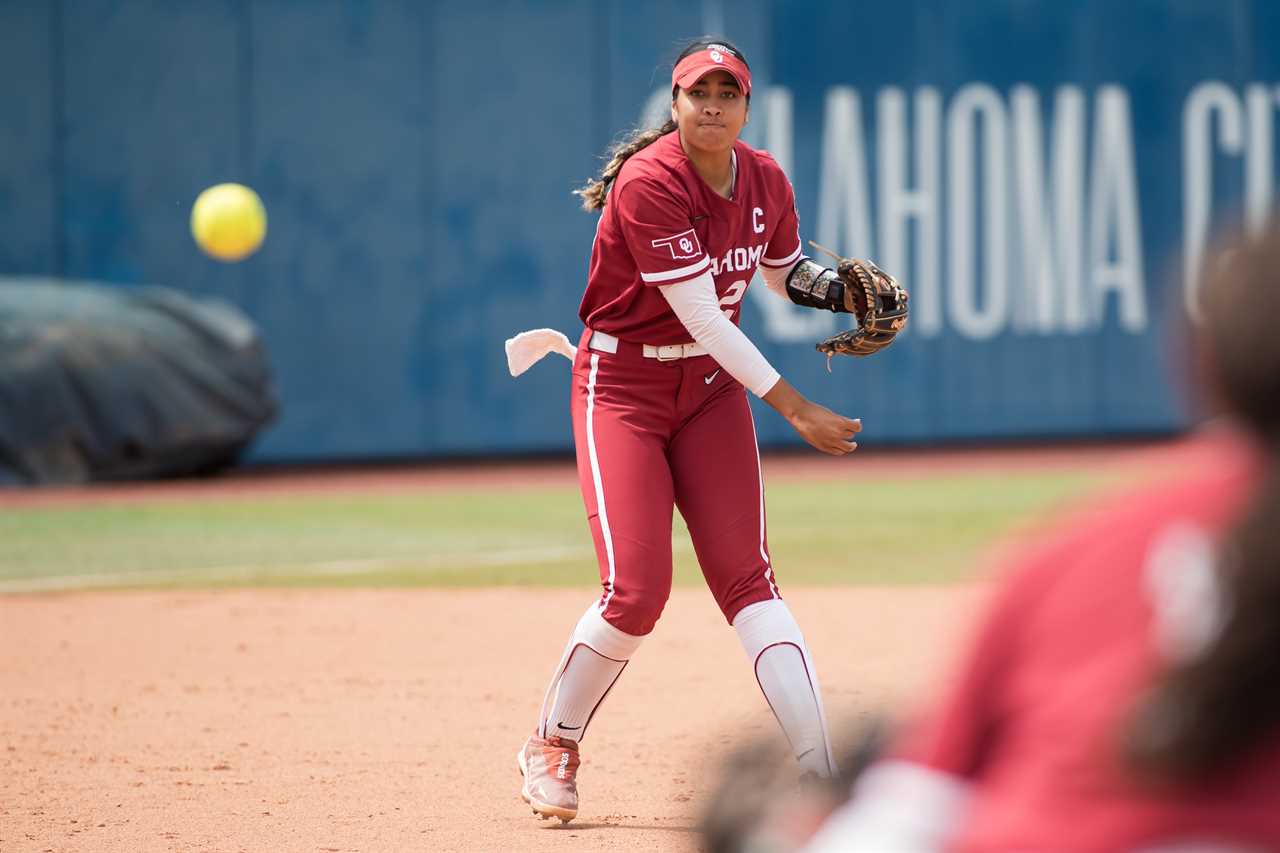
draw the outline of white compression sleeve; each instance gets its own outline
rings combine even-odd
[[[759,685],[790,743],[802,769],[815,772],[822,777],[834,776],[836,770],[816,671],[798,626],[785,603],[778,598],[747,605],[734,617],[733,626],[754,669]]]
[[[660,286],[660,290],[677,316],[693,338],[732,376],[758,397],[763,397],[780,380],[780,375],[741,330],[723,314],[716,297],[714,279],[709,271],[693,280],[674,285]]]
[[[540,736],[556,736],[580,742],[591,719],[644,637],[626,634],[605,621],[596,602],[589,607],[575,627],[547,690],[539,720]]]
[[[801,256],[796,262],[788,266],[780,268],[772,268],[762,265],[758,267],[761,276],[768,289],[781,297],[789,299],[786,292],[786,280],[790,273],[800,261],[805,260],[805,256]]]

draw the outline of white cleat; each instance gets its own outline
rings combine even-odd
[[[541,738],[534,734],[517,754],[517,763],[523,778],[521,796],[541,821],[554,816],[563,823],[571,821],[578,812],[578,796],[576,786],[576,776],[580,761],[578,746],[574,741],[556,737]]]

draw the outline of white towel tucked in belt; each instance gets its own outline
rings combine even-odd
[[[542,328],[522,332],[505,341],[505,346],[510,374],[515,377],[520,375],[552,351],[559,352],[572,361],[576,355],[576,349],[564,334],[553,329]]]

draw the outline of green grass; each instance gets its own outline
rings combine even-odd
[[[580,497],[575,486],[513,490],[254,497],[148,504],[8,509],[0,513],[0,589],[35,588],[43,577],[50,587],[307,586],[474,586],[507,585],[579,586],[593,584],[597,571]],[[1097,475],[1057,472],[969,474],[858,482],[781,480],[769,483],[768,500],[771,551],[782,584],[946,583],[970,576],[978,553],[1009,529],[1098,485]],[[702,583],[687,535],[677,513],[673,535],[677,584]]]

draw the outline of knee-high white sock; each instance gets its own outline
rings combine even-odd
[[[539,733],[541,737],[555,736],[581,741],[592,717],[644,638],[622,632],[604,620],[597,603],[593,603],[577,623],[546,693],[539,719]]]
[[[733,625],[752,664],[759,685],[790,743],[802,770],[814,772],[823,777],[833,776],[836,770],[816,671],[796,622],[783,600],[773,599],[746,606],[734,618]]]

